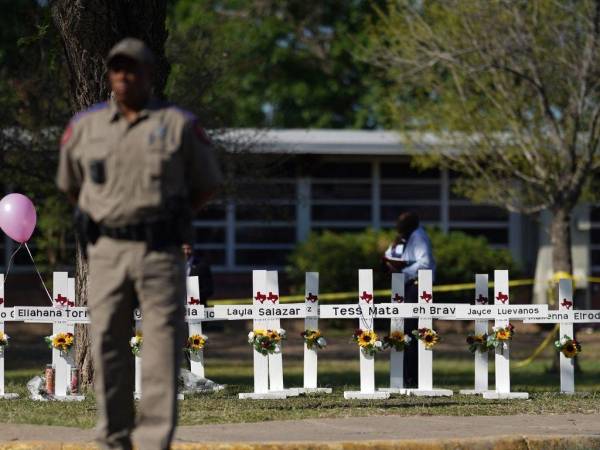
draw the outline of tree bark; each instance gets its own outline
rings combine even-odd
[[[550,229],[550,236],[552,247],[552,265],[554,273],[563,272],[572,275],[573,271],[571,248],[571,236],[570,232],[571,208],[567,206],[553,208],[552,213],[553,214]]]
[[[124,37],[136,37],[146,42],[156,56],[156,65],[154,73],[154,94],[162,98],[170,67],[166,59],[164,50],[167,33],[165,25],[166,13],[166,0],[52,0],[51,5],[53,22],[60,34],[69,71],[71,88],[70,93],[70,101],[74,112],[83,110],[96,103],[108,100],[110,92],[107,81],[105,59],[111,47]],[[83,388],[89,388],[93,382],[93,368],[87,327],[77,325],[75,345],[77,365],[80,371],[80,382]],[[87,265],[78,246],[76,272],[77,306],[87,305]]]

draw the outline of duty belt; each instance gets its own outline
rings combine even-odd
[[[150,244],[162,246],[175,244],[179,244],[177,234],[175,229],[170,221],[156,221],[152,222],[121,226],[122,227],[109,227],[99,223],[99,235],[109,237],[113,239],[122,240],[139,241],[146,242]]]

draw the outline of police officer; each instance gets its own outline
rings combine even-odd
[[[192,114],[153,98],[151,92],[154,56],[142,41],[128,37],[116,44],[107,56],[108,77],[113,94],[111,102],[96,105],[72,118],[62,137],[57,184],[78,207],[85,219],[89,268],[88,303],[91,319],[92,354],[95,365],[95,387],[97,395],[99,441],[104,448],[132,449],[131,434],[134,427],[133,383],[133,362],[129,346],[133,309],[139,303],[143,316],[142,391],[135,439],[141,449],[168,449],[172,439],[177,417],[177,383],[184,328],[185,270],[180,245],[189,240],[191,214],[207,202],[219,186],[221,177],[210,142]]]

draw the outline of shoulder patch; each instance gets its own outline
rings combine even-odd
[[[196,119],[193,126],[194,132],[200,141],[206,145],[211,146],[212,144],[211,140],[206,132],[203,127],[202,128]]]
[[[93,113],[108,108],[108,102],[100,102],[102,103],[98,103],[91,106],[87,109],[79,112],[75,114],[71,120],[71,124],[77,123],[82,118],[91,113]]]
[[[73,126],[70,122],[64,131],[60,140],[60,146],[64,145],[68,142],[71,137],[73,133]]]

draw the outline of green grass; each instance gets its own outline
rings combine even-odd
[[[457,395],[447,398],[395,397],[382,401],[366,401],[344,400],[343,390],[357,390],[359,383],[359,365],[357,360],[325,360],[319,363],[319,384],[333,387],[333,394],[292,398],[282,401],[266,401],[238,400],[237,393],[252,391],[252,366],[249,360],[233,359],[229,360],[213,359],[207,362],[206,376],[215,381],[228,385],[227,389],[218,393],[189,396],[180,403],[180,424],[186,425],[231,423],[310,418],[388,415],[457,415],[461,416],[480,415],[524,414],[600,413],[600,363],[595,358],[581,361],[583,373],[576,378],[577,395],[569,396],[559,394],[559,377],[555,374],[548,374],[549,359],[534,363],[524,368],[513,368],[511,374],[512,390],[529,392],[531,399],[526,401],[488,401],[476,396]],[[95,421],[95,403],[92,394],[82,403],[36,402],[26,399],[26,382],[39,372],[34,370],[11,370],[6,372],[7,392],[21,393],[21,400],[0,400],[0,421],[7,423],[21,423],[91,427]],[[473,364],[471,358],[443,359],[441,355],[434,362],[434,386],[456,390],[473,387]],[[300,360],[285,360],[285,386],[302,386],[302,364]],[[381,356],[376,364],[376,378],[378,386],[385,386],[388,377],[386,356]],[[493,363],[490,367],[490,386],[493,386]]]

